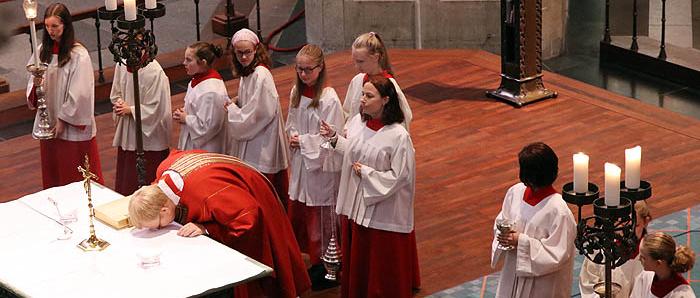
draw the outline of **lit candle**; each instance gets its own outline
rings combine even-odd
[[[578,153],[573,155],[574,171],[573,178],[574,176],[574,191],[577,193],[586,193],[588,189],[588,172],[589,156],[583,153]]]
[[[111,11],[113,11],[117,9],[117,0],[105,0],[105,4],[106,10]]]
[[[636,189],[640,187],[640,177],[641,155],[641,146],[637,146],[632,148],[625,150],[625,187],[629,189]]]
[[[132,21],[136,20],[136,5],[135,0],[124,0],[124,4],[125,18],[128,21]]]
[[[610,163],[605,163],[605,204],[608,206],[618,206],[620,202],[620,180],[621,168],[614,164]]]
[[[24,0],[23,3],[23,9],[25,13],[25,17],[29,20],[30,26],[30,33],[33,50],[33,54],[34,66],[37,67],[39,66],[39,62],[38,45],[36,35],[37,35],[35,25],[35,19],[37,16],[37,11],[38,5],[37,1],[33,0]]]
[[[145,0],[145,8],[148,9],[155,9],[157,5],[156,4],[156,0]]]

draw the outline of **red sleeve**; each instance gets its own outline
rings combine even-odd
[[[249,231],[255,228],[259,217],[259,209],[253,197],[245,190],[231,186],[206,199],[207,208],[211,213],[212,221],[203,224],[213,238],[222,242],[227,245],[231,245],[235,243]]]

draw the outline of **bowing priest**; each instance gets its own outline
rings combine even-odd
[[[154,60],[138,70],[144,157],[146,161],[145,166],[145,181],[153,181],[158,166],[169,154],[169,145],[172,124],[170,87],[168,78],[158,61]],[[115,190],[124,195],[130,194],[138,189],[136,165],[136,127],[133,76],[133,69],[121,64],[116,65],[110,98],[113,105],[113,117],[116,127],[113,144],[117,149],[117,164],[115,184]]]
[[[297,297],[310,288],[310,281],[290,224],[285,215],[283,207],[270,182],[256,169],[234,157],[201,151],[175,151],[159,167],[157,173],[158,180],[152,185],[143,187],[132,195],[129,205],[130,220],[134,227],[156,229],[176,221],[184,226],[177,233],[184,237],[208,236],[274,269],[271,276],[234,288],[235,297]]]

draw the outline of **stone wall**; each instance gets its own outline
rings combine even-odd
[[[330,51],[348,49],[356,36],[364,32],[373,31],[379,32],[389,47],[416,48],[416,35],[420,31],[422,48],[480,48],[496,53],[500,53],[500,0],[323,0],[305,1],[307,36],[309,42],[317,44]],[[557,0],[543,0],[543,57],[548,58],[557,56],[562,53],[567,16],[567,1]],[[419,3],[421,29],[417,30],[416,16],[419,12],[415,7]]]

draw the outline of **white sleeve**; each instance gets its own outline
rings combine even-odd
[[[215,92],[208,92],[201,95],[198,100],[198,107],[197,111],[189,111],[185,119],[186,123],[190,130],[191,137],[196,147],[200,147],[218,135],[221,129],[224,129],[225,111],[221,108],[227,99],[223,96]]]
[[[409,126],[411,121],[412,121],[412,111],[405,95],[395,79],[392,78],[391,81],[393,83],[398,96],[400,108],[404,115],[404,120],[403,124],[407,131],[409,130]]]
[[[300,147],[300,153],[304,160],[308,170],[322,168],[323,164],[323,157],[321,153],[321,145],[325,140],[318,132],[313,134],[303,134],[299,135]],[[327,91],[329,98],[323,102],[326,103],[321,107],[319,123],[321,119],[327,123],[332,125],[335,127],[342,127],[344,122],[343,114],[338,97],[334,91]]]
[[[236,105],[232,104],[228,106],[228,121],[230,136],[239,140],[249,140],[254,138],[267,127],[278,113],[279,99],[274,82],[270,79],[262,78],[260,82],[254,85],[255,90],[251,93],[251,98],[248,98],[244,106],[240,107]]]
[[[509,213],[511,201],[513,194],[513,187],[509,188],[504,197],[501,210],[498,214],[494,221],[492,229],[493,229],[493,237],[491,249],[491,267],[495,268],[503,252],[501,249],[498,249],[498,245],[497,236],[499,232],[495,224],[501,219],[505,218],[504,213]]]
[[[594,285],[599,282],[602,282],[604,275],[603,266],[595,263],[585,257],[581,267],[579,278],[579,288],[582,298],[596,298],[600,297],[594,292]]]
[[[92,64],[86,50],[80,46],[76,46],[73,50],[77,54],[72,54],[71,61],[62,67],[70,67],[66,90],[66,96],[60,110],[56,112],[58,118],[72,125],[91,125],[94,117],[94,73],[92,68]]]
[[[361,171],[362,182],[361,185],[364,196],[365,205],[371,205],[376,204],[392,196],[398,191],[415,180],[415,151],[409,135],[406,133],[400,137],[395,149],[391,154],[391,169],[384,171],[379,171],[367,166],[362,166]]]
[[[142,82],[146,85],[140,84],[141,95],[140,99],[141,107],[142,129],[145,137],[151,137],[163,120],[170,121],[171,116],[169,106],[169,102],[171,98],[169,81],[165,73],[159,68],[153,69],[149,68],[150,73],[144,76],[148,78]],[[222,118],[214,119],[215,123],[223,123],[223,113],[216,111],[212,111]],[[132,116],[135,120],[135,113],[132,113]],[[133,112],[134,106],[131,107]]]
[[[361,94],[362,90],[362,85],[363,79],[365,74],[361,73],[352,78],[347,90],[346,95],[343,102],[343,106],[344,118],[348,121],[359,111],[355,111],[355,107],[356,103],[360,101]]]
[[[524,233],[519,233],[517,252],[516,275],[529,277],[534,276],[541,276],[559,270],[566,260],[572,257],[574,250],[574,240],[576,236],[576,229],[574,221],[570,213],[559,212],[556,217],[550,222],[540,224],[551,226],[551,232],[546,238],[540,239],[533,238]]]

